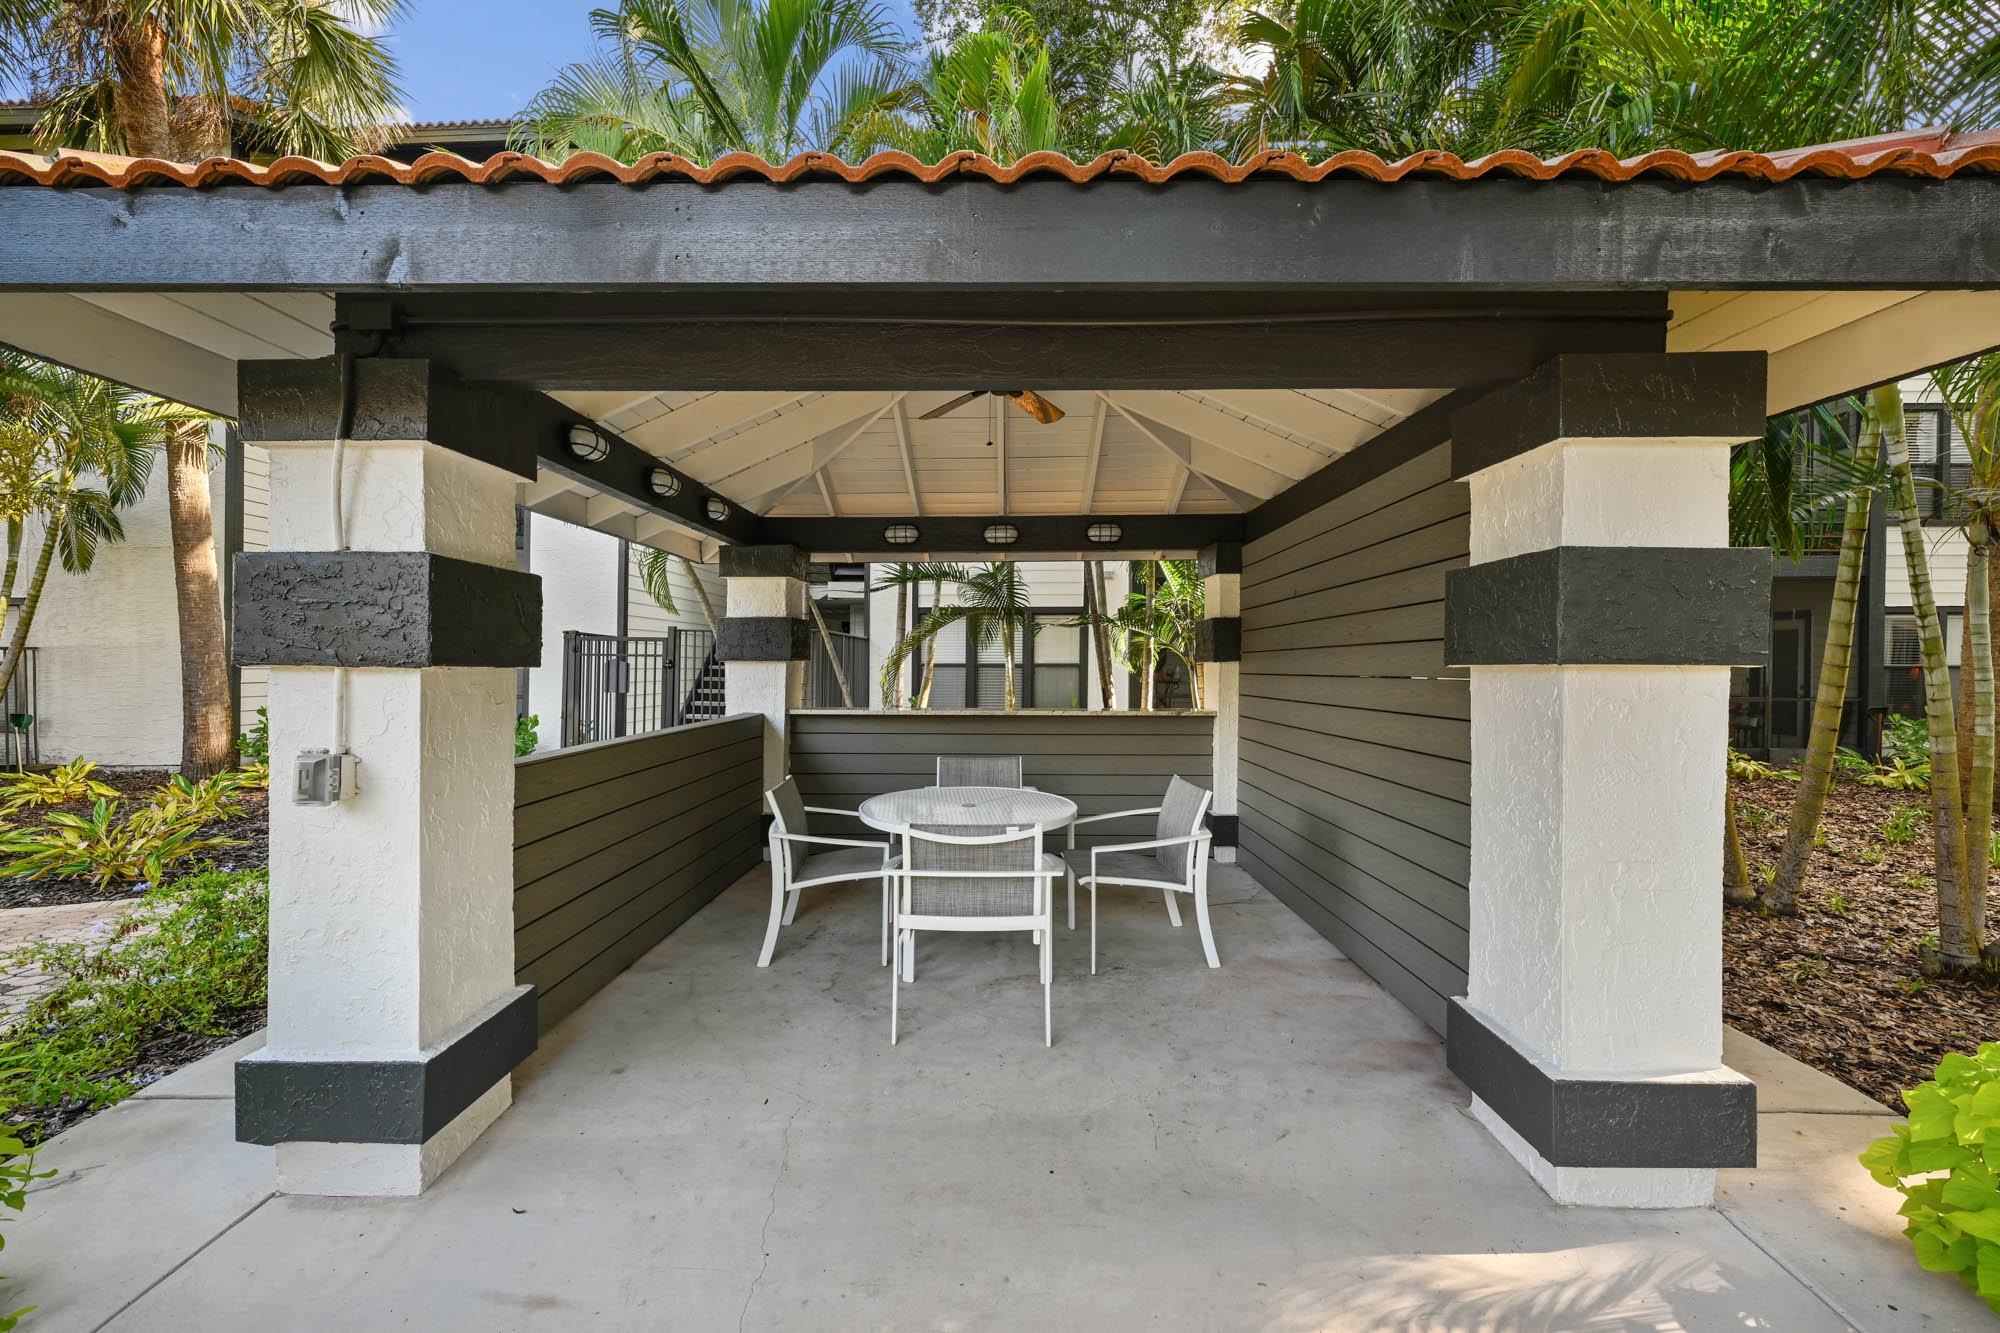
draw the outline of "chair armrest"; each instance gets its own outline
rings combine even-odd
[[[1159,814],[1161,807],[1151,807],[1147,808],[1119,811],[1079,817],[1070,821],[1072,827],[1079,825],[1111,819],[1147,814]]]
[[[832,838],[820,836],[795,834],[780,832],[774,829],[771,834],[771,838],[791,842],[837,846],[870,848],[888,851],[891,843],[881,840],[863,840]]]
[[[817,813],[855,818],[859,817],[858,811],[826,807],[808,806],[801,807],[809,813]]]
[[[1213,834],[1206,829],[1197,833],[1169,838],[1099,846],[1091,848],[1093,859],[1100,853],[1150,850],[1210,840]]]

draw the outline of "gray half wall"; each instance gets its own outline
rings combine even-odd
[[[539,989],[541,1030],[546,1031],[756,864],[761,854],[760,813],[764,718],[740,715],[635,737],[536,755],[517,761],[515,825],[515,946],[517,979]],[[746,942],[745,966],[754,961],[755,940]]]
[[[1470,501],[1464,484],[1450,480],[1450,446],[1439,443],[1247,543],[1242,581],[1241,712],[1239,862],[1256,878],[1434,1028],[1443,1032],[1447,998],[1466,992],[1470,815],[1469,686],[1465,673],[1445,667],[1443,644],[1446,573],[1467,564]]]
[[[1213,715],[1208,713],[1109,713],[1073,710],[1003,712],[941,709],[894,712],[807,711],[791,715],[792,771],[808,804],[852,810],[871,795],[933,784],[938,754],[1021,755],[1025,784],[1075,800],[1082,815],[1157,805],[1175,773],[1201,786],[1211,787]],[[1149,816],[1088,826],[1077,840],[1081,846],[1153,836],[1153,820]],[[829,836],[880,837],[851,819],[830,821]]]

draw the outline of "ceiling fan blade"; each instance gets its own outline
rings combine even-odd
[[[966,393],[920,415],[919,420],[927,420],[939,418],[952,412],[979,397],[988,394],[988,390],[978,390]]]
[[[1062,419],[1065,413],[1051,401],[1031,390],[1012,391],[1007,395],[1019,408],[1042,424],[1052,424]]]

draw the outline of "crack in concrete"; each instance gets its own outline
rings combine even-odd
[[[777,1195],[789,1166],[792,1127],[797,1118],[811,1103],[805,1099],[801,1099],[786,1121],[783,1136],[780,1162],[770,1190],[766,1216],[760,1229],[759,1247],[761,1256],[759,1268],[749,1284],[739,1316],[737,1333],[742,1333],[756,1291],[767,1271],[770,1255],[768,1248],[768,1231],[777,1209]]]

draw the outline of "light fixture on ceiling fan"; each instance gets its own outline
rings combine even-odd
[[[1051,424],[1063,418],[1065,413],[1051,401],[1034,391],[1025,389],[1013,391],[976,390],[961,395],[921,415],[919,420],[930,420],[944,416],[982,396],[995,392],[1010,400],[1024,412],[1042,424]]]

